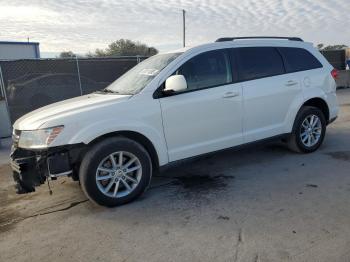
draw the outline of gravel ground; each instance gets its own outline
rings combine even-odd
[[[109,209],[96,206],[87,201],[80,189],[79,184],[68,179],[61,179],[52,183],[53,195],[49,195],[47,185],[42,185],[35,193],[24,195],[15,195],[9,166],[4,155],[8,150],[0,149],[0,261],[253,261],[350,261],[350,89],[337,91],[342,106],[339,119],[329,127],[324,144],[318,152],[307,155],[293,154],[279,144],[271,144],[240,150],[232,150],[178,164],[154,178],[150,189],[136,202],[117,208]]]

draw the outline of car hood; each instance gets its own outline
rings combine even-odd
[[[14,129],[19,130],[33,130],[38,129],[43,126],[47,122],[59,118],[65,119],[64,118],[73,114],[90,110],[95,110],[98,108],[106,106],[112,104],[121,102],[128,99],[132,96],[130,95],[103,94],[94,93],[92,94],[86,95],[74,98],[51,104],[33,111],[23,116],[17,120],[14,124]]]

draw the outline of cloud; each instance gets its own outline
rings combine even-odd
[[[350,31],[347,25],[350,21],[350,6],[347,0],[235,0],[228,1],[222,0],[213,1],[205,0],[156,0],[152,1],[144,0],[56,0],[38,1],[0,0],[0,21],[1,25],[0,40],[23,40],[29,37],[34,41],[40,41],[42,51],[51,51],[72,50],[79,53],[84,53],[97,48],[105,48],[111,41],[121,38],[127,38],[144,42],[164,50],[181,46],[182,36],[182,24],[181,8],[187,9],[187,44],[192,45],[213,41],[217,38],[224,36],[268,35],[283,35],[300,36],[306,40],[318,43],[344,43],[350,45]]]

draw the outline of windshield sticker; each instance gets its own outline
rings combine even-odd
[[[141,75],[154,76],[158,74],[159,70],[155,69],[143,69],[139,74]]]

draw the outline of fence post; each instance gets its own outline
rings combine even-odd
[[[0,66],[0,90],[1,94],[0,92],[1,97],[4,97],[5,99],[5,93],[3,89],[3,80],[2,75],[1,64]]]
[[[1,123],[0,130],[0,137],[7,137],[11,136],[12,130],[12,128],[10,114],[8,101],[5,86],[3,76],[1,65],[0,66],[0,89],[5,101],[5,110],[6,112],[3,111],[3,113],[0,112],[0,118],[1,116],[0,123]],[[1,107],[0,109],[1,111]]]
[[[6,103],[7,109],[8,111],[8,103],[7,96],[5,88],[5,84],[4,83],[2,69],[0,64],[0,87],[2,95],[4,98]]]
[[[137,60],[137,64],[140,63],[140,59],[141,60],[139,55],[136,56]]]
[[[79,66],[78,58],[79,57],[75,56],[76,60],[77,71],[78,75],[79,86],[81,95],[83,95],[83,93],[81,81],[80,71]]]

